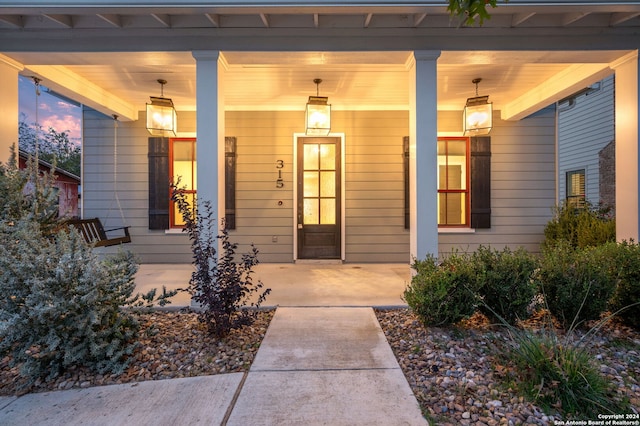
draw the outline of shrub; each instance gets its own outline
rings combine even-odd
[[[405,290],[403,295],[404,299],[425,325],[438,326],[452,324],[472,315],[477,308],[478,300],[471,287],[473,283],[472,276],[472,271],[469,265],[469,256],[452,253],[439,263],[437,258],[429,254],[425,260],[415,260],[412,267],[416,272],[409,285]]]
[[[131,253],[123,253],[100,260],[78,231],[61,229],[57,224],[57,194],[53,186],[54,179],[51,174],[39,172],[35,162],[29,161],[26,169],[18,170],[14,151],[7,165],[0,165],[0,292],[3,296],[0,300],[0,355],[11,354],[12,365],[20,365],[21,374],[33,380],[38,377],[54,378],[68,367],[81,365],[102,373],[119,373],[127,366],[127,356],[134,350],[139,325],[134,317],[121,307],[142,307],[156,302],[164,305],[172,294],[165,291],[155,300],[155,290],[146,295],[132,296],[135,286],[133,278],[138,266]]]
[[[78,233],[62,231],[52,237],[44,236],[36,221],[21,219],[14,222],[1,221],[0,236],[4,242],[0,247],[0,292],[4,295],[0,300],[0,354],[12,353],[12,365],[21,364],[21,374],[34,379],[41,376],[56,377],[66,368],[75,365],[82,365],[102,373],[119,373],[127,366],[127,354],[132,353],[139,325],[131,316],[120,311],[120,307],[125,305],[135,287],[133,279],[137,266],[130,254],[124,254],[101,262]]]
[[[601,248],[594,247],[582,249],[573,248],[567,242],[560,242],[553,247],[545,249],[537,276],[549,310],[566,328],[587,320],[598,319],[607,308],[607,303],[615,288],[615,280],[607,269],[607,261]]]
[[[609,243],[602,247],[603,256],[606,256],[605,264],[609,266],[609,270],[613,280],[616,282],[616,287],[613,295],[609,303],[609,309],[613,312],[621,311],[617,314],[625,324],[634,328],[640,330],[640,246],[632,241],[628,242],[625,241],[621,243]]]
[[[186,194],[179,189],[176,184],[172,184],[172,197],[185,223],[184,231],[190,237],[195,269],[189,282],[189,291],[194,301],[200,305],[199,320],[204,323],[212,334],[218,337],[226,336],[232,329],[253,323],[259,307],[269,293],[270,289],[262,290],[255,302],[249,302],[252,295],[261,291],[263,285],[261,281],[253,282],[253,267],[258,264],[258,251],[252,243],[250,252],[243,254],[239,261],[236,255],[237,243],[232,243],[223,222],[219,235],[216,231],[215,218],[209,201],[198,202],[195,198],[192,205]],[[221,253],[218,257],[217,248],[220,241]],[[244,309],[248,305],[256,309]]]
[[[478,308],[488,316],[496,318],[500,317],[510,324],[515,324],[518,319],[522,320],[529,316],[527,309],[531,304],[536,293],[536,287],[533,281],[533,273],[537,266],[537,260],[523,248],[513,251],[506,246],[502,251],[493,250],[488,247],[481,246],[471,255],[471,263],[473,270],[473,275],[476,282],[475,287],[483,303]]]
[[[511,347],[505,357],[515,365],[514,373],[517,377],[516,381],[522,392],[548,412],[553,408],[572,418],[592,419],[603,412],[613,414],[623,412],[629,408],[624,403],[613,398],[615,385],[601,375],[592,357],[580,342],[560,341],[555,333],[543,330],[539,334],[529,330],[519,330],[511,329]]]
[[[561,241],[567,241],[572,247],[583,248],[593,246],[597,246],[605,243],[615,241],[615,220],[608,209],[596,208],[588,203],[584,208],[578,208],[568,203],[555,208],[553,219],[547,223],[544,230],[545,240],[542,247],[550,247],[555,245]]]

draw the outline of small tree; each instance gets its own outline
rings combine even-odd
[[[490,19],[490,15],[487,10],[487,6],[496,7],[498,2],[497,0],[448,0],[448,5],[447,9],[450,13],[452,17],[456,17],[460,19],[462,24],[469,25],[474,25],[477,19],[479,22],[479,26],[483,24],[485,19]],[[505,4],[508,0],[504,0]]]
[[[222,224],[218,235],[214,214],[209,201],[199,202],[194,196],[192,204],[185,193],[178,188],[176,184],[172,184],[172,199],[176,204],[185,224],[183,231],[187,233],[191,242],[195,269],[189,282],[189,291],[194,301],[201,305],[199,316],[200,321],[206,324],[210,332],[217,337],[224,337],[233,329],[253,322],[259,307],[269,293],[270,289],[261,290],[263,286],[261,281],[254,282],[252,268],[258,264],[258,249],[252,244],[250,253],[242,254],[241,259],[237,259],[236,253],[238,245],[230,241],[228,232]],[[255,293],[259,293],[257,301],[250,303],[252,310],[244,309],[249,303],[250,297]],[[217,253],[217,248],[220,241],[221,253]]]

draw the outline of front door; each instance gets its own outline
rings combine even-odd
[[[297,207],[298,259],[339,259],[341,255],[341,189],[340,185],[341,179],[341,139],[336,137],[298,137],[297,142],[298,162],[297,166],[298,174]]]

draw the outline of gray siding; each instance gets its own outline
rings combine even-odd
[[[594,204],[598,204],[600,198],[599,193],[599,160],[598,153],[608,144],[615,139],[614,94],[614,75],[600,81],[600,90],[575,97],[575,105],[569,107],[566,103],[560,104],[558,116],[558,195],[560,204],[566,197],[566,172],[585,168],[585,190],[587,200]]]
[[[549,108],[516,122],[507,122],[499,119],[499,112],[494,112],[494,126],[491,132],[491,193],[492,225],[490,229],[479,229],[472,233],[448,233],[442,229],[439,235],[439,250],[441,254],[451,253],[452,250],[465,251],[473,251],[480,245],[489,245],[497,249],[507,246],[512,248],[523,247],[530,251],[537,252],[543,237],[543,228],[550,218],[555,199],[555,113],[553,108]]]
[[[334,111],[332,118],[333,132],[345,133],[346,257],[347,262],[409,262],[409,233],[404,227],[403,137],[409,135],[409,115],[407,111]],[[293,258],[293,181],[293,134],[303,132],[304,112],[236,112],[226,113],[226,135],[237,137],[236,229],[230,232],[232,239],[240,244],[239,251],[245,251],[251,242],[260,250],[259,259],[263,262],[291,262]],[[554,200],[554,111],[546,110],[519,122],[502,122],[496,116],[492,139],[492,228],[464,234],[440,233],[439,240],[440,252],[472,249],[481,244],[496,246],[523,246],[531,250],[538,250],[544,225],[549,218]],[[118,124],[118,192],[127,225],[131,226],[133,242],[126,247],[137,253],[143,263],[183,263],[191,261],[188,238],[182,235],[148,230],[148,186],[147,133],[142,112],[140,121]],[[117,205],[113,203],[113,120],[93,111],[85,111],[84,172],[83,182],[85,217],[109,217],[108,226],[119,226],[121,220]],[[459,131],[461,124],[460,112],[440,112],[439,129],[445,132]],[[180,131],[195,132],[195,113],[179,112]],[[283,160],[282,176],[285,186],[276,188],[277,160]]]

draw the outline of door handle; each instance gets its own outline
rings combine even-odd
[[[303,225],[304,224],[300,223],[297,225],[298,229],[303,229]]]

